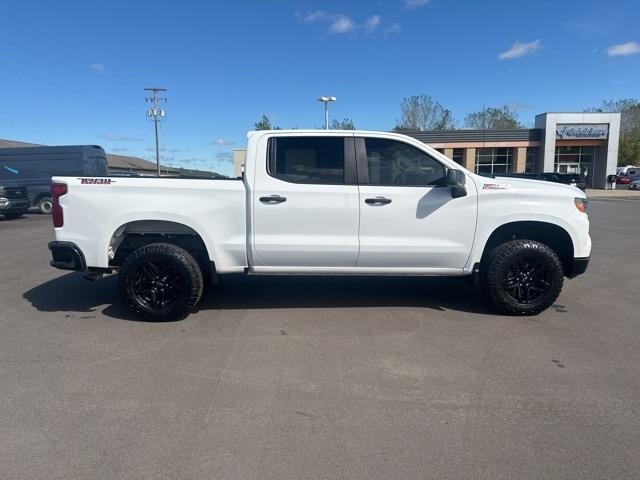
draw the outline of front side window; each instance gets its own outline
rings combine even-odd
[[[344,139],[340,137],[274,137],[269,140],[268,169],[270,175],[281,180],[294,183],[325,184],[345,184],[345,154]]]
[[[420,186],[441,184],[445,180],[446,172],[444,165],[420,150],[407,144],[393,140],[370,138],[365,138],[365,144],[369,179],[368,184],[375,185]]]

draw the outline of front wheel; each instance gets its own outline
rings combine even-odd
[[[175,245],[164,243],[156,243],[144,246],[131,253],[122,264],[119,276],[119,290],[129,309],[138,316],[144,319],[154,321],[168,321],[182,319],[191,312],[201,298],[203,287],[202,273],[195,259],[185,250]]]
[[[19,211],[21,212],[3,213],[4,217],[11,220],[16,219],[23,217],[25,212],[23,211]]]
[[[564,273],[561,261],[553,250],[540,242],[529,240],[513,240],[498,246],[491,251],[481,266],[481,286],[485,295],[496,310],[502,313],[510,315],[536,315],[543,311],[553,304],[559,295],[563,285]]]

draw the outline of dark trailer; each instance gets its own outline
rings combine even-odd
[[[50,185],[52,176],[85,176],[98,177],[109,176],[106,155],[101,147],[93,145],[79,145],[77,146],[53,146],[9,148],[0,148],[0,186],[21,186],[27,188],[30,206],[37,206],[41,213],[51,213]]]

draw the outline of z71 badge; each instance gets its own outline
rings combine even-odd
[[[113,183],[115,183],[115,181],[110,178],[79,178],[82,184],[106,185]]]

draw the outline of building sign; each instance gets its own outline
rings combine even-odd
[[[556,127],[556,139],[607,139],[608,135],[608,124],[591,124],[587,125],[583,124],[558,124]]]

